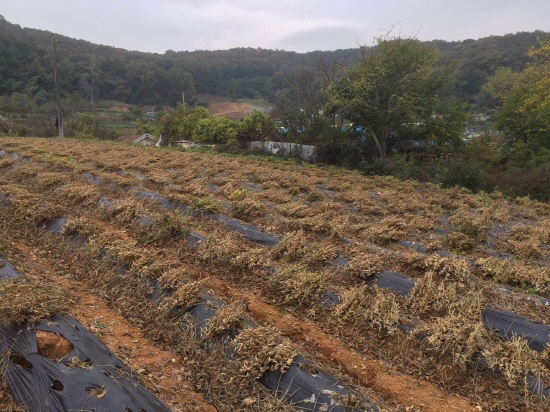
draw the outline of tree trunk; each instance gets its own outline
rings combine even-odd
[[[379,153],[379,157],[382,159],[384,159],[386,154],[385,145],[385,141],[381,142],[378,138],[373,128],[370,128],[370,131],[373,138],[378,149]]]

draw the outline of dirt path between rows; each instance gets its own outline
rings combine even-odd
[[[213,278],[195,271],[194,276],[198,278],[207,278],[207,284],[212,288],[229,294],[234,298],[240,299],[247,303],[247,308],[251,315],[259,321],[274,325],[284,334],[301,343],[306,342],[320,352],[330,361],[335,362],[342,366],[348,374],[353,376],[366,386],[382,394],[386,395],[396,403],[406,407],[413,406],[427,412],[456,411],[479,411],[472,406],[468,400],[458,395],[448,395],[434,385],[426,381],[394,371],[390,372],[381,364],[344,348],[337,339],[328,336],[312,322],[305,319],[298,319],[291,315],[285,314],[265,302],[253,294],[231,286],[221,280]]]
[[[390,372],[381,364],[347,349],[335,338],[330,337],[311,321],[286,314],[264,301],[259,291],[244,290],[219,279],[213,278],[192,265],[182,262],[190,275],[198,279],[204,277],[211,288],[247,303],[248,311],[256,320],[274,325],[284,334],[301,343],[306,342],[311,345],[328,360],[342,366],[346,372],[360,381],[363,385],[389,397],[395,403],[405,407],[414,407],[426,412],[455,411],[467,412],[479,410],[471,406],[468,400],[457,395],[449,395],[431,383],[417,378],[394,371]],[[138,329],[128,324],[121,315],[110,309],[82,283],[56,275],[56,280],[79,301],[79,305],[73,309],[76,317],[96,334],[122,359],[135,370],[143,370],[153,389],[160,387],[160,392],[174,393],[179,391],[179,387],[201,400],[202,396],[192,391],[188,382],[173,380],[181,377],[180,366],[177,355],[160,351],[151,345]],[[104,230],[114,232],[123,239],[131,240],[127,233],[113,227],[108,223],[91,219],[95,223],[100,223]],[[30,250],[26,250],[30,260],[49,260],[37,256]],[[109,325],[107,332],[94,327],[98,324]],[[209,411],[216,410],[209,405],[204,405],[212,409],[186,409],[186,410]],[[173,407],[173,403],[161,396],[162,400]],[[165,379],[165,384],[161,383],[159,379]],[[51,274],[54,272],[49,262]],[[160,354],[152,356],[153,351]]]
[[[18,255],[26,260],[26,264],[33,266],[35,270],[51,280],[55,279],[61,289],[74,299],[76,303],[70,310],[70,314],[76,318],[92,332],[100,338],[102,342],[134,372],[140,377],[147,389],[154,393],[175,412],[195,411],[200,412],[216,412],[215,408],[206,402],[200,394],[193,391],[191,384],[183,378],[184,370],[181,360],[176,354],[157,348],[146,338],[140,330],[129,323],[118,313],[110,308],[84,284],[69,278],[57,275],[55,267],[47,257],[38,257],[31,248],[24,244],[17,242],[11,242]]]

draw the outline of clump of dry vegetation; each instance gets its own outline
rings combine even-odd
[[[164,244],[170,240],[183,236],[187,231],[186,227],[188,223],[189,218],[178,212],[170,212],[157,219],[151,227],[141,233],[140,238],[140,243],[143,245],[154,244],[159,246]]]
[[[550,293],[550,269],[546,266],[536,266],[530,265],[522,260],[514,259],[507,259],[505,260],[489,257],[487,258],[479,258],[476,262],[479,266],[478,272],[483,276],[491,279],[499,283],[529,288],[533,288],[539,293],[547,294]]]
[[[159,282],[164,288],[175,289],[182,285],[182,283],[189,277],[186,271],[180,267],[174,267],[163,272],[158,279]]]
[[[375,243],[382,244],[387,244],[404,238],[408,227],[401,217],[395,217],[391,216],[383,219],[376,224],[370,226],[367,230],[366,235],[369,240]]]
[[[30,325],[32,325],[55,314],[62,314],[67,313],[72,301],[66,296],[50,285],[44,283],[33,279],[8,279],[0,282],[0,324],[7,324],[14,322],[21,324],[25,322]]]
[[[326,271],[310,272],[302,266],[287,266],[282,268],[269,278],[269,284],[275,294],[280,295],[280,304],[287,305],[297,308],[309,308],[320,305],[322,296],[326,290],[327,280],[327,275]]]
[[[240,201],[244,200],[247,195],[248,195],[248,191],[245,189],[235,189],[229,196],[229,198],[234,201]]]
[[[231,206],[231,214],[235,217],[240,218],[257,216],[261,216],[267,212],[267,208],[264,204],[259,201],[252,199],[246,199],[239,201],[233,202]]]
[[[48,188],[60,185],[67,180],[67,175],[63,173],[59,172],[41,172],[38,176],[38,180],[40,185],[45,188]]]
[[[350,325],[359,330],[369,326],[382,330],[388,333],[393,333],[400,321],[402,316],[399,304],[395,295],[389,291],[380,289],[366,285],[361,285],[353,288],[345,292],[342,297],[342,303],[333,308],[335,319],[342,323]]]
[[[541,246],[550,244],[550,224],[547,222],[541,222],[543,223],[536,226],[517,226],[513,227],[506,243],[506,249],[511,253],[519,257],[527,259],[534,258],[539,258],[542,254]]]
[[[98,258],[106,256],[112,261],[122,266],[122,267],[131,268],[135,262],[143,262],[142,258],[144,254],[142,248],[138,247],[138,242],[134,240],[125,240],[120,238],[116,232],[98,232],[98,233],[89,237],[85,245],[88,251],[94,256]]]
[[[70,182],[65,185],[57,189],[60,195],[64,199],[68,199],[76,205],[83,204],[91,204],[96,203],[100,200],[100,195],[98,189],[94,185],[77,182]]]
[[[203,339],[207,341],[222,340],[232,334],[243,328],[244,324],[245,306],[241,303],[236,302],[224,305],[216,311],[215,315],[210,319],[203,333]]]
[[[133,222],[137,217],[141,215],[143,208],[143,201],[137,200],[133,198],[125,198],[119,201],[118,201],[111,207],[105,208],[104,212],[106,217],[112,218],[116,221],[121,224],[128,224]]]
[[[496,345],[488,345],[483,350],[483,356],[490,368],[503,374],[507,382],[510,387],[515,387],[519,385],[523,389],[525,394],[529,393],[529,379],[541,381],[541,385],[546,385],[550,378],[550,371],[548,368],[548,350],[539,352],[530,349],[526,340],[516,336],[512,340],[500,342]]]
[[[99,229],[91,223],[90,223],[88,219],[84,218],[68,218],[63,228],[63,233],[67,234],[76,233],[86,236],[91,236],[99,233]]]
[[[457,282],[439,281],[433,272],[428,272],[426,275],[417,281],[407,301],[407,306],[414,314],[423,318],[427,316],[429,317],[444,316],[447,312],[453,303],[457,302],[458,298],[457,291]]]
[[[39,196],[32,193],[16,184],[8,183],[4,181],[0,181],[0,193],[4,195],[9,196],[10,201],[15,205],[17,209],[25,215],[32,215],[34,210],[38,206],[42,203],[42,198]]]
[[[194,203],[191,209],[198,212],[216,213],[220,211],[221,207],[220,203],[211,196],[197,198]],[[207,194],[202,194],[205,195]]]
[[[489,333],[485,328],[480,318],[482,308],[481,293],[475,293],[463,299],[450,304],[446,315],[433,319],[417,332],[427,337],[423,342],[426,351],[434,360],[434,364],[443,366],[450,364],[461,369],[476,362],[476,358],[489,343],[488,339]],[[410,341],[412,345],[418,345],[417,337],[411,336]]]
[[[202,291],[205,284],[205,280],[191,282],[180,286],[179,286],[175,292],[166,299],[164,300],[162,304],[166,312],[168,312],[175,308],[183,312],[195,305],[200,301]]]
[[[297,354],[296,350],[290,342],[285,338],[274,328],[270,326],[267,326],[254,329],[245,329],[231,342],[238,355],[236,362],[237,375],[231,378],[231,380],[238,380],[240,386],[248,385],[252,381],[259,379],[267,370],[280,370],[282,373],[288,370]]]
[[[13,165],[15,162],[12,158],[6,157],[8,158],[5,157],[1,158],[0,159],[0,169],[6,168]]]
[[[56,217],[59,217],[64,215],[66,211],[65,208],[56,204],[47,203],[43,203],[34,207],[30,212],[33,222],[37,225],[41,224]]]
[[[453,224],[454,226],[446,238],[447,243],[452,250],[461,251],[466,251],[474,249],[480,242],[486,238],[490,222],[488,216],[484,214],[479,215],[459,210],[449,218],[449,222]]]
[[[299,262],[310,267],[316,267],[331,262],[335,259],[337,254],[336,249],[330,242],[314,242],[307,238],[303,230],[298,231],[288,234],[276,245],[269,252],[272,258],[282,263],[295,263]]]
[[[380,253],[370,252],[361,252],[356,254],[345,268],[349,273],[362,279],[365,279],[373,275],[378,274],[385,270],[387,265],[387,257]]]
[[[213,232],[207,239],[200,251],[200,258],[203,263],[213,265],[221,269],[224,268],[231,268],[233,265],[233,260],[242,250],[237,241],[238,236],[231,233],[221,237],[217,232]]]

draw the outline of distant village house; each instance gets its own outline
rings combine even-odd
[[[143,146],[155,146],[158,140],[156,137],[148,133],[138,135],[124,135],[120,137],[115,140],[116,142],[137,144]]]

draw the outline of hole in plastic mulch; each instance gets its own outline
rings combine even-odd
[[[23,356],[19,354],[11,354],[10,359],[13,363],[26,368],[29,369],[33,369],[33,364],[29,361]]]
[[[55,380],[52,385],[51,388],[57,391],[62,391],[64,389],[64,385],[58,380]]]

